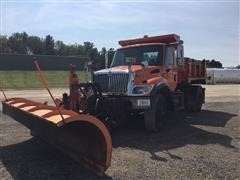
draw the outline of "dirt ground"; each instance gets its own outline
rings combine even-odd
[[[240,179],[240,155],[239,151],[240,145],[240,85],[206,85],[206,101],[201,112],[197,113],[191,113],[177,112],[172,115],[161,132],[157,133],[145,133],[143,127],[143,121],[141,117],[132,120],[126,125],[115,130],[112,137],[113,145],[112,164],[102,179],[209,179]],[[0,179],[89,179],[97,179],[99,178],[44,142],[31,136],[28,129],[0,112],[0,143],[1,147],[0,152]],[[46,91],[42,90],[27,90],[23,91],[6,91],[7,97],[13,97],[20,96],[43,102],[47,100],[51,103]],[[56,96],[61,96],[62,92],[67,92],[67,89],[54,89],[52,93]]]

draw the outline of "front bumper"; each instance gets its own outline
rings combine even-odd
[[[108,95],[104,96],[104,100],[105,98],[106,102],[108,102],[110,106],[114,106],[117,107],[122,108],[129,111],[134,110],[144,110],[150,108],[151,105],[150,96],[125,96],[111,95]]]

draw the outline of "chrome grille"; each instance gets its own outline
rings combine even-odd
[[[98,84],[101,88],[103,92],[119,93],[122,94],[127,92],[127,88],[129,76],[129,74],[124,73],[113,73],[109,74],[94,74],[93,78],[93,82]]]

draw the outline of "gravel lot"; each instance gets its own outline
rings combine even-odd
[[[179,112],[172,115],[163,130],[159,133],[151,134],[144,132],[142,118],[136,118],[126,125],[115,130],[113,134],[113,145],[112,164],[102,179],[209,179],[240,179],[240,155],[239,151],[240,145],[240,115],[239,111],[240,107],[240,85],[207,85],[206,88],[206,102],[201,113],[189,113]],[[98,179],[95,175],[83,168],[60,152],[43,142],[31,136],[28,129],[0,112],[0,143],[1,147],[0,152],[0,179],[62,179]],[[27,90],[25,91],[7,91],[6,94],[10,97],[17,96],[26,97],[40,101],[44,101],[49,99],[45,91],[41,90]],[[56,96],[60,96],[67,89],[54,89],[53,92]]]

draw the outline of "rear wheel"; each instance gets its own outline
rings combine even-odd
[[[150,131],[155,132],[159,130],[163,127],[166,120],[167,106],[166,101],[164,97],[165,96],[159,95],[154,97],[153,96],[153,100],[151,103],[151,107],[147,110],[144,112],[144,116],[145,126],[146,130]]]
[[[193,112],[197,112],[201,111],[202,106],[204,97],[203,88],[200,86],[190,86],[185,93],[185,110]]]

